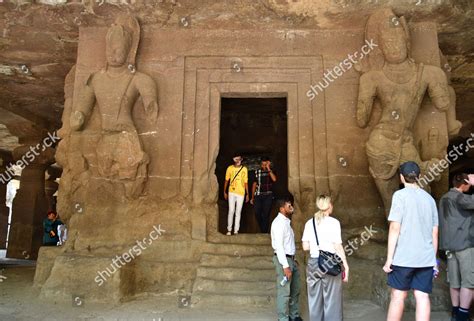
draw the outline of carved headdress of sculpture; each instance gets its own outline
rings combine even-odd
[[[128,54],[126,59],[126,63],[130,69],[134,71],[136,68],[136,57],[138,49],[140,37],[140,27],[138,22],[136,18],[129,15],[124,14],[117,17],[113,25],[109,29],[107,33],[106,38],[107,49],[113,45],[114,43],[118,43],[126,45],[126,51]]]
[[[411,59],[410,36],[408,25],[404,17],[397,17],[394,13],[391,8],[383,8],[375,11],[371,14],[367,22],[365,30],[365,40],[369,41],[373,40],[378,46],[378,47],[373,48],[366,59],[361,60],[361,64],[358,69],[359,71],[364,72],[371,70],[379,70],[385,65],[385,58],[382,49],[382,44],[397,36],[396,34],[401,34],[406,45],[407,57]],[[401,50],[397,48],[393,50]]]

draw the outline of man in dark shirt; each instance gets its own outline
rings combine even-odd
[[[440,249],[445,250],[448,258],[448,277],[450,285],[450,291],[453,308],[452,313],[452,321],[460,321],[469,320],[469,311],[470,305],[473,299],[474,289],[474,199],[474,195],[465,194],[474,183],[474,175],[463,174],[454,175],[453,182],[453,188],[441,198],[439,206],[440,240]]]
[[[271,168],[271,160],[267,157],[262,157],[261,162],[261,168],[255,171],[255,180],[252,186],[252,195],[251,204],[255,204],[255,212],[258,224],[262,233],[269,233],[269,222],[273,199],[273,193],[272,188],[273,184],[277,179]]]

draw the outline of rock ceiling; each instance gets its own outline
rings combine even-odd
[[[370,12],[378,7],[391,6],[397,14],[406,16],[409,22],[434,21],[438,24],[440,48],[447,57],[452,70],[452,80],[457,96],[457,107],[458,117],[464,125],[461,135],[465,136],[474,131],[474,58],[474,21],[473,2],[469,0],[448,1],[444,0],[238,0],[231,1],[191,0],[124,0],[118,1],[86,0],[82,2],[59,0],[40,0],[36,1],[21,0],[1,4],[0,9],[0,29],[2,33],[0,40],[0,151],[11,151],[18,143],[27,142],[29,137],[41,135],[44,131],[60,128],[63,105],[63,89],[65,76],[76,60],[79,28],[83,26],[100,25],[109,25],[120,10],[134,13],[143,25],[157,25],[163,28],[181,28],[181,18],[186,17],[190,23],[188,28],[212,29],[322,29],[330,28],[362,29]]]

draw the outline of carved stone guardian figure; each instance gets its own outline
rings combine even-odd
[[[399,187],[399,178],[397,172],[400,164],[407,161],[416,161],[422,169],[422,175],[427,171],[430,165],[440,160],[436,158],[423,161],[414,141],[413,129],[417,115],[424,97],[427,92],[437,110],[441,112],[448,112],[452,104],[446,76],[442,69],[435,66],[421,64],[414,61],[410,56],[410,45],[408,28],[404,19],[396,17],[390,9],[380,9],[370,16],[366,28],[366,40],[374,40],[379,49],[372,53],[364,72],[360,79],[358,101],[356,115],[358,126],[364,128],[368,125],[371,118],[375,98],[379,101],[382,109],[380,118],[370,133],[366,146],[370,172],[382,197],[387,216],[390,208],[392,195]]]
[[[106,36],[106,53],[107,65],[103,70],[90,74],[86,81],[70,118],[70,127],[72,131],[79,131],[83,129],[93,108],[97,106],[100,115],[101,125],[101,132],[96,151],[98,172],[101,177],[112,180],[118,180],[124,184],[127,197],[136,198],[142,193],[147,177],[148,156],[144,151],[132,117],[132,110],[137,100],[141,98],[146,113],[149,120],[156,121],[158,112],[156,85],[151,77],[137,71],[135,62],[138,46],[140,29],[136,19],[128,16],[120,16],[109,29]]]

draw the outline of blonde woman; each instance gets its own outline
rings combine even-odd
[[[310,321],[339,321],[343,320],[342,288],[342,282],[348,282],[349,276],[349,268],[342,244],[340,221],[330,216],[333,210],[333,207],[330,196],[322,195],[317,198],[316,205],[318,210],[313,217],[306,223],[302,239],[303,245],[303,249],[310,252],[310,256],[307,267],[307,280],[308,302],[310,317]],[[341,260],[344,267],[344,272],[336,276],[328,275],[324,269],[319,268],[318,259],[320,250],[337,254]]]

